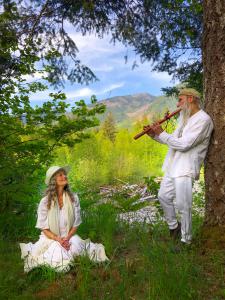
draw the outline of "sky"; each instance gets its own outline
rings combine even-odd
[[[67,101],[72,103],[83,98],[89,104],[91,95],[96,95],[97,99],[100,100],[117,96],[130,95],[140,93],[148,93],[155,96],[163,95],[162,94],[161,88],[171,86],[177,83],[172,80],[172,77],[165,72],[161,73],[151,71],[152,67],[151,62],[146,62],[142,64],[139,57],[135,55],[134,51],[130,48],[126,48],[122,43],[117,42],[115,45],[110,42],[110,36],[106,36],[102,39],[100,39],[93,34],[92,35],[82,36],[80,32],[75,32],[69,27],[69,32],[76,45],[79,50],[77,57],[81,62],[92,70],[99,80],[99,81],[86,85],[74,84],[72,85],[66,81],[64,90],[58,88],[67,95]],[[40,92],[32,95],[30,99],[33,105],[39,105],[48,99],[48,95],[51,90]],[[38,79],[38,76],[31,78],[26,78],[30,81]],[[135,60],[138,66],[132,69]],[[127,63],[125,59],[126,55],[128,58]]]

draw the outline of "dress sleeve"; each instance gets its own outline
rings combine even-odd
[[[77,227],[81,224],[82,220],[81,222],[80,208],[80,204],[79,199],[77,194],[74,194],[74,199],[75,201],[73,202],[74,210],[75,220],[73,226],[73,227]]]
[[[39,204],[37,212],[37,222],[35,227],[42,230],[45,229],[49,229],[48,219],[47,216],[48,212],[47,203],[47,197],[43,197],[45,198],[42,198]]]

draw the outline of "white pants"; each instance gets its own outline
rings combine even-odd
[[[175,207],[173,201],[176,197],[176,205],[177,209],[180,213],[181,217],[181,241],[186,243],[190,243],[192,238],[191,234],[192,220],[192,216],[191,212],[192,206],[192,190],[193,178],[185,176],[181,177],[174,178],[166,176],[162,180],[158,196],[160,202],[164,212],[166,220],[170,229],[175,229],[178,225],[175,211]]]

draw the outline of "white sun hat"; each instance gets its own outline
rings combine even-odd
[[[59,167],[61,166],[51,166],[47,171],[46,173],[45,184],[48,185],[52,176],[57,172],[60,170],[64,170],[67,174],[69,172],[70,168],[69,166]]]

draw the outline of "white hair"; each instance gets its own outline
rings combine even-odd
[[[184,104],[184,106],[180,113],[181,120],[182,124],[182,128],[186,125],[189,118],[191,114],[191,112],[190,107],[188,102],[186,101]]]

